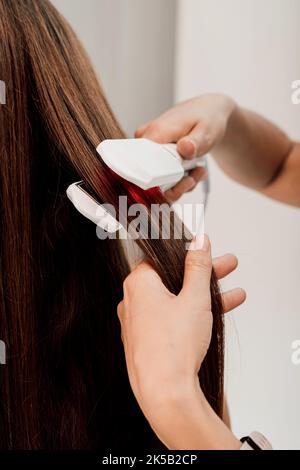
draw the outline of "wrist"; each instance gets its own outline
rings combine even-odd
[[[188,402],[198,394],[200,388],[198,376],[194,377],[193,376],[185,377],[162,377],[159,379],[155,375],[155,381],[152,380],[151,374],[150,374],[142,380],[139,380],[139,384],[138,388],[141,399],[147,407],[152,408],[170,410],[176,409],[184,403]]]
[[[201,450],[208,449],[223,450],[221,449],[235,450],[241,448],[241,443],[225,425],[212,409],[206,399],[199,385],[198,378],[193,381],[178,383],[171,388],[161,388],[152,394],[152,398],[146,403],[144,402],[145,407],[143,410],[151,426],[161,440],[168,448],[176,450],[185,449]]]
[[[230,97],[226,95],[224,95],[224,109],[225,115],[227,118],[227,122],[229,122],[232,115],[237,109],[238,107],[237,103]]]
[[[235,141],[237,132],[240,128],[241,124],[243,121],[243,114],[242,110],[237,103],[232,99],[231,102],[228,106],[227,124],[223,140],[221,143],[225,146],[231,145]]]
[[[238,118],[239,112],[239,107],[237,103],[231,98],[230,97],[226,97],[225,107],[226,125],[225,133],[222,141],[226,141],[227,137],[231,134],[232,130],[235,126],[236,119]]]

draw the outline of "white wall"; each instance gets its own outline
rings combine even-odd
[[[149,120],[164,110],[172,104],[173,98],[174,45],[176,2],[171,0],[53,0],[51,1],[69,21],[86,48],[90,56],[112,106],[126,132],[132,134],[137,126]]]
[[[209,208],[206,215],[206,227],[211,237],[215,253],[235,252],[240,260],[240,270],[222,285],[227,286],[242,285],[248,292],[247,303],[227,319],[227,389],[234,431],[240,436],[256,429],[266,433],[277,448],[300,448],[300,365],[296,366],[291,363],[291,343],[300,336],[300,211],[269,200],[228,180],[215,166],[211,164],[211,190]],[[300,106],[291,105],[290,86],[292,81],[300,78],[300,1],[293,0],[178,0],[176,66],[176,100],[181,100],[197,94],[213,91],[220,91],[231,95],[240,103],[262,113],[278,123],[295,138],[300,139]],[[186,196],[185,201],[197,201],[196,190],[192,195]]]

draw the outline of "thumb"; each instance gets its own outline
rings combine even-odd
[[[198,302],[208,301],[210,304],[210,282],[212,270],[212,263],[210,243],[208,236],[204,234],[204,236],[193,240],[188,251],[185,262],[185,268],[183,284],[181,292],[182,295],[191,297]]]
[[[181,138],[177,143],[177,148],[179,152],[183,157],[187,158],[191,158],[202,155],[206,153],[211,149],[214,144],[214,140],[211,134],[203,123],[198,123],[190,132],[189,134]]]

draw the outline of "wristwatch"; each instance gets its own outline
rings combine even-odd
[[[243,443],[240,449],[241,450],[272,450],[272,446],[266,437],[262,434],[260,432],[254,431],[248,436],[242,438],[239,440]]]

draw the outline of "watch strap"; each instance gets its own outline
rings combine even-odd
[[[272,450],[272,446],[266,437],[262,434],[260,432],[254,431],[248,436],[246,436],[240,439],[242,443],[240,450]]]

